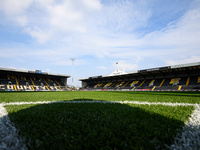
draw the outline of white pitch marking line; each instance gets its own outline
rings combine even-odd
[[[157,105],[174,106],[197,106],[198,104],[183,103],[179,103],[163,102],[147,102],[131,101],[100,101],[96,100],[98,101],[44,101],[28,102],[14,102],[4,103],[0,103],[4,106],[9,105],[17,105],[34,104],[43,104],[60,103],[100,103],[107,104],[105,103],[118,104],[116,103],[125,104],[130,104],[147,105]]]
[[[9,116],[8,118],[8,113],[2,104],[0,104],[0,149],[5,150],[13,149],[20,150],[25,150],[27,149],[25,145],[23,140],[18,136],[16,128],[12,125]]]
[[[192,149],[196,150],[200,148],[200,105],[196,105],[195,108],[195,109],[191,115],[191,116],[185,124],[185,125],[182,130],[182,132],[177,134],[175,137],[174,144],[173,144],[168,148],[171,150],[187,150]]]

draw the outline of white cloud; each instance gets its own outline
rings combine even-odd
[[[200,39],[197,37],[200,37],[200,5],[199,7],[191,9],[179,19],[174,22],[170,22],[167,27],[159,31],[152,32],[148,34],[144,37],[144,43],[146,43],[150,46],[161,47],[179,47],[183,48],[185,47],[190,48],[190,46],[200,46]]]
[[[80,22],[83,17],[81,12],[76,10],[75,9],[70,2],[71,1],[67,1],[61,5],[52,5],[48,7],[49,21],[50,28],[58,31],[62,31],[66,32],[73,31],[84,31],[84,27],[81,26]]]
[[[168,23],[168,26],[156,31],[155,29],[144,36],[138,35],[137,29],[146,27],[150,23],[151,11],[149,4],[145,0],[141,1],[110,1],[113,3],[103,3],[99,0],[71,0],[66,1],[46,0],[5,0],[0,0],[1,5],[0,8],[9,19],[23,28],[26,33],[39,42],[37,43],[43,45],[35,50],[26,45],[24,49],[19,52],[25,56],[32,55],[38,55],[38,58],[43,58],[46,60],[55,60],[57,65],[67,64],[64,58],[77,57],[88,55],[99,58],[123,60],[120,67],[126,69],[132,70],[137,69],[139,63],[150,60],[149,58],[160,60],[164,62],[176,60],[181,60],[181,58],[186,58],[200,55],[199,49],[200,47],[200,6],[197,2],[196,7],[192,6],[181,18]],[[62,58],[59,60],[54,57]],[[29,49],[27,53],[26,48]],[[140,59],[140,61],[134,61]]]
[[[30,5],[33,1],[34,0],[25,0],[27,1],[21,0],[0,0],[0,5],[1,3],[0,10],[4,11],[5,14],[9,16],[15,16],[25,13],[26,10]]]
[[[129,1],[125,0],[127,1],[112,1],[112,3],[110,4],[103,5],[102,10],[98,15],[98,19],[97,17],[94,21],[97,23],[97,27],[103,30],[104,33],[106,28],[106,32],[115,33],[115,32],[119,33],[122,32],[122,33],[126,32],[126,33],[134,31],[137,27],[146,26],[147,21],[150,16],[150,10],[147,9],[146,4],[144,1]],[[146,7],[146,11],[145,9]]]
[[[124,8],[121,8],[124,10],[129,8],[124,6],[122,4],[117,6],[105,6],[111,8],[107,14],[106,12],[105,20],[101,19],[97,19],[97,23],[95,27],[98,27],[99,31],[96,29],[92,28],[92,31],[87,32],[84,36],[80,37],[79,41],[79,45],[83,46],[83,45],[87,48],[87,52],[94,54],[100,58],[108,57],[110,58],[129,59],[137,57],[143,57],[147,58],[147,60],[151,57],[162,61],[166,60],[170,57],[179,57],[179,55],[185,53],[185,55],[199,55],[200,41],[199,36],[200,38],[200,16],[199,18],[200,10],[198,7],[191,7],[183,16],[172,22],[169,22],[167,27],[165,27],[160,30],[151,32],[143,37],[139,37],[135,32],[127,33],[125,28],[131,25],[137,27],[137,23],[129,21],[129,24],[120,20],[121,16],[117,13],[121,11],[114,8],[119,8],[122,5]],[[140,25],[145,26],[149,18],[150,11],[145,17],[135,15],[136,18],[143,18],[145,21],[139,21],[138,27]],[[120,28],[125,32],[117,33]],[[129,16],[128,11],[124,11],[127,13],[125,16]],[[124,18],[125,22],[126,21],[131,19]],[[104,6],[101,11],[105,10]],[[100,23],[103,26],[99,26]],[[110,22],[112,24],[109,26]]]
[[[53,36],[48,39],[50,31],[54,35],[70,33],[74,32],[85,32],[86,28],[85,27],[84,19],[88,17],[87,15],[92,12],[101,9],[101,5],[99,0],[74,0],[67,1],[45,0],[25,0],[27,1],[19,0],[0,0],[1,5],[0,7],[0,11],[4,12],[7,19],[12,21],[18,25],[25,27],[26,33],[30,34],[32,37],[37,39],[41,43],[49,41]],[[34,27],[38,28],[33,30]]]
[[[106,66],[97,66],[97,68],[104,70],[108,69],[107,68]]]
[[[77,8],[81,9],[85,9],[87,11],[95,10],[99,10],[103,7],[102,6],[99,0],[76,0],[78,1],[73,1]]]
[[[18,16],[13,19],[14,20],[15,20],[17,24],[19,24],[21,26],[26,26],[28,22],[28,20],[26,16]]]
[[[115,61],[112,66],[113,66],[113,68],[127,71],[130,71],[138,69],[138,67],[139,59],[135,61],[131,61],[123,60],[117,61],[117,65]]]
[[[72,60],[71,62],[70,58],[66,57],[62,57],[60,58],[47,60],[49,61],[47,62],[54,66],[72,66]],[[80,66],[87,65],[88,64],[87,60],[82,59],[78,58],[76,60],[75,58],[74,64],[75,68],[76,66]]]
[[[50,31],[46,31],[46,32],[43,30],[42,30],[39,28],[35,26],[34,29],[28,28],[30,27],[25,28],[25,30],[24,31],[29,34],[31,35],[31,37],[35,38],[40,43],[44,43],[49,40],[52,36],[52,33]]]
[[[14,22],[14,24],[21,26],[26,26],[28,22],[28,20],[26,14],[27,10],[30,6],[33,1],[34,0],[25,0],[27,1],[21,0],[0,0],[0,12],[2,11],[5,15],[7,20],[10,21],[10,20]]]
[[[183,56],[185,57],[181,57],[177,59],[172,59],[174,60],[170,59],[172,60],[169,59],[164,62],[168,65],[172,65],[183,64],[190,63],[199,62],[200,58],[200,56],[195,56],[187,57]]]

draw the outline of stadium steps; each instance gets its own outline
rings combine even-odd
[[[24,90],[33,90],[32,87],[33,86],[26,86],[26,89]]]
[[[132,86],[134,84],[135,85],[139,83],[139,81],[134,81],[129,85]]]
[[[113,83],[114,82],[110,82],[107,86],[107,88],[110,88]]]
[[[129,88],[133,90],[134,89],[135,89],[138,83],[139,85],[140,81],[136,80],[134,80],[134,82],[133,80],[129,86]],[[135,87],[135,88],[134,88],[134,87]]]
[[[46,78],[47,81],[51,82],[51,79],[50,78]]]
[[[96,83],[98,84],[94,85],[94,88],[101,88],[103,85],[103,83]]]
[[[176,85],[178,84],[181,79],[182,78],[172,78],[169,84]]]
[[[118,90],[119,90],[124,83],[124,81],[120,81],[122,82],[118,82],[115,86],[115,89]]]
[[[122,85],[126,82],[122,81],[119,86],[124,86]]]
[[[190,81],[190,77],[187,78],[186,86],[188,86]]]
[[[35,89],[32,85],[31,87],[33,90],[34,92],[35,90]]]
[[[54,81],[58,84],[60,90],[63,91],[61,87],[61,86],[57,80]]]
[[[59,86],[59,88],[62,92],[64,90]]]
[[[61,86],[56,79],[55,81],[59,87]]]
[[[33,86],[35,86],[35,84],[30,76],[31,83],[32,81]]]
[[[21,76],[21,80],[26,80],[26,77],[25,76]]]
[[[102,83],[101,88],[102,90],[106,84],[107,83]]]
[[[112,83],[113,82],[108,82],[104,87],[104,88],[108,88]]]
[[[128,80],[128,82],[124,84],[122,88],[126,87],[126,86],[129,82]]]
[[[99,85],[99,83],[98,83],[94,85],[94,88],[97,88]]]
[[[109,88],[110,88],[116,85],[117,83],[118,82],[113,82],[115,83],[111,84]]]
[[[104,88],[102,87],[106,84],[102,82],[100,88]]]
[[[71,91],[71,89],[69,89],[66,85],[66,89],[69,91]]]
[[[64,90],[60,87],[62,86],[58,86],[58,88],[62,91]],[[59,83],[59,85],[60,85],[60,84]]]
[[[15,84],[14,87],[15,91],[17,91],[17,88]]]
[[[101,88],[103,84],[104,83],[100,83],[99,86],[99,88]]]
[[[119,90],[121,88],[119,87],[115,90]]]
[[[115,86],[116,87],[120,85],[120,82],[117,82]]]
[[[49,86],[46,86],[47,90],[52,91],[47,87]]]
[[[156,87],[155,85],[152,89],[153,92]]]
[[[145,83],[145,79],[139,86],[140,87]]]
[[[49,87],[49,85],[46,81],[44,77],[43,79],[44,81],[47,86]]]
[[[151,83],[150,81],[149,86],[153,86],[153,84],[155,81],[156,80],[151,80]]]
[[[119,88],[124,84],[123,80],[122,82],[118,82],[115,86],[116,88],[120,87]]]
[[[17,77],[15,75],[16,84],[19,85],[18,80],[17,82]]]
[[[99,83],[97,87],[100,88],[102,84],[103,83]]]
[[[165,81],[165,80],[164,78],[159,86],[160,88],[162,86]]]

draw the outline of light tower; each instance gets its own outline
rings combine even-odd
[[[72,64],[72,82],[71,89],[73,86],[73,68],[75,60],[75,58],[71,58]]]

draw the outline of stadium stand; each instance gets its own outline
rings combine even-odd
[[[82,83],[82,89],[85,90],[94,90],[115,91],[113,90],[121,91],[119,90],[126,91],[200,91],[200,62],[196,62],[196,63],[185,64],[163,67],[146,69],[144,70],[138,70],[133,72],[129,72],[127,73],[117,70],[113,73],[111,75],[90,77],[83,79],[78,79],[83,82]]]
[[[40,70],[31,71],[25,70],[21,70],[5,68],[0,68],[0,91],[69,91],[70,89],[67,85],[67,78],[71,77],[67,75],[51,74],[47,73]]]

